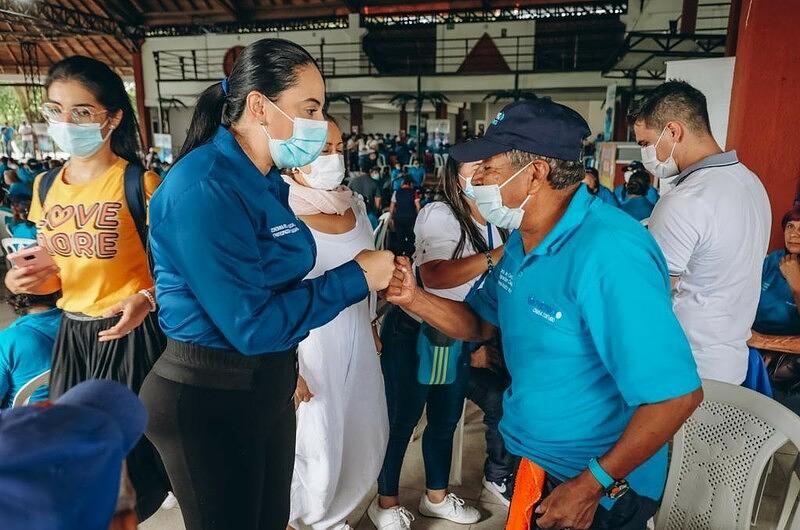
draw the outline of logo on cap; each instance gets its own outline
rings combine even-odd
[[[503,112],[499,112],[496,117],[495,117],[491,123],[491,124],[495,126],[499,124],[505,117],[504,113]]]

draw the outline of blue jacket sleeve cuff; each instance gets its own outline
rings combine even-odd
[[[369,293],[368,285],[363,271],[355,260],[351,260],[327,272],[327,274],[336,278],[341,286],[341,291],[345,308],[365,298]]]

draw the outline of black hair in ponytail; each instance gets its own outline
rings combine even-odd
[[[227,96],[223,90],[222,82],[214,83],[199,96],[186,139],[175,162],[195,148],[211,140],[219,125],[229,126],[241,117],[246,106],[246,98],[250,92],[257,91],[272,99],[277,98],[282,92],[291,87],[297,82],[297,69],[302,66],[309,65],[317,66],[313,57],[302,47],[292,42],[282,39],[269,38],[259,40],[247,46],[235,61],[233,69],[227,79]]]
[[[80,83],[93,94],[99,103],[112,114],[122,110],[122,118],[119,124],[112,132],[110,142],[111,150],[118,156],[133,164],[142,165],[138,153],[140,144],[138,122],[122,79],[106,64],[96,59],[84,56],[71,56],[56,63],[50,67],[45,83],[45,89],[49,89],[53,82],[74,80]]]

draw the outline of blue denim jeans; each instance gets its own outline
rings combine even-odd
[[[412,433],[427,405],[427,426],[424,432],[422,444],[427,489],[440,490],[448,487],[452,452],[453,435],[462,413],[469,376],[469,355],[462,353],[455,382],[448,385],[421,385],[417,379],[417,359],[416,346],[419,324],[400,309],[395,307],[386,314],[381,335],[383,346],[381,362],[384,377],[390,427],[389,439],[386,454],[378,482],[378,493],[382,496],[398,496],[400,475],[405,454]]]
[[[648,520],[654,516],[659,508],[660,502],[637,494],[634,490],[630,490],[615,502],[611,509],[605,509],[602,505],[598,507],[589,530],[646,530]],[[545,499],[561,482],[548,474],[546,478],[543,495]],[[531,530],[546,530],[536,524],[536,519],[540,516],[533,512],[531,520]]]

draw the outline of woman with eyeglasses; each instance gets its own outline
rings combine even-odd
[[[147,435],[161,452],[188,530],[284,530],[289,520],[290,491],[295,455],[296,421],[294,399],[297,382],[297,346],[314,329],[329,323],[347,308],[364,300],[370,291],[386,289],[394,271],[394,255],[385,251],[364,250],[325,272],[308,279],[318,254],[311,230],[289,208],[290,187],[281,177],[280,170],[310,166],[325,147],[329,127],[324,118],[325,82],[312,56],[299,45],[280,39],[262,39],[248,45],[238,57],[228,77],[206,89],[198,99],[187,137],[178,159],[152,200],[150,238],[161,320],[169,345],[142,387],[142,398],[150,414]]]
[[[121,78],[101,61],[76,55],[52,65],[46,80],[47,100],[42,109],[50,135],[61,150],[71,155],[66,165],[36,177],[28,219],[36,224],[38,244],[52,256],[52,261],[9,270],[4,281],[11,292],[41,295],[62,291],[58,304],[64,313],[54,349],[50,381],[50,396],[53,400],[78,383],[90,379],[114,379],[138,393],[144,379],[165,347],[165,338],[158,325],[155,311],[154,288],[141,231],[146,219],[145,205],[161,181],[155,173],[145,172],[137,155],[138,142],[136,118]],[[157,510],[169,490],[167,479],[154,448],[143,438],[128,458],[128,472],[137,494],[137,512],[142,521]]]

